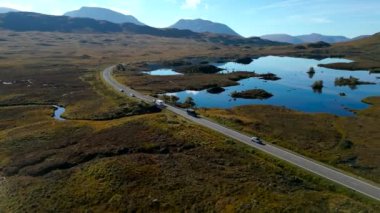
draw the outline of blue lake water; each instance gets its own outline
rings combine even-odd
[[[180,73],[176,72],[171,69],[160,69],[151,71],[147,72],[143,72],[150,75],[161,76],[179,75],[183,75]]]
[[[380,74],[371,74],[367,71],[344,71],[318,67],[317,64],[325,64],[339,62],[351,62],[350,60],[342,59],[334,59],[330,58],[321,60],[287,57],[268,56],[255,59],[250,65],[244,65],[235,63],[215,64],[219,67],[225,69],[223,72],[244,71],[254,71],[257,73],[266,73],[270,72],[275,74],[282,79],[277,81],[267,81],[256,78],[245,79],[240,81],[238,86],[227,87],[225,92],[218,94],[210,94],[206,90],[200,91],[186,91],[175,93],[171,93],[168,95],[175,95],[179,97],[181,101],[190,96],[195,100],[197,107],[216,108],[229,108],[244,105],[269,105],[284,106],[291,109],[307,112],[322,112],[345,116],[353,114],[348,109],[362,109],[369,106],[361,102],[364,98],[371,96],[380,96],[380,80],[375,77],[380,77]],[[274,95],[272,98],[264,100],[238,99],[231,98],[230,94],[235,91],[242,91],[256,88],[266,90]],[[375,82],[377,85],[358,85],[356,89],[352,89],[348,87],[339,87],[335,86],[335,78],[340,77],[349,77],[351,76],[356,77],[363,81]],[[317,80],[323,80],[324,86],[322,93],[315,93],[310,86]],[[306,74],[310,67],[314,67],[316,74],[312,77]],[[340,96],[339,93],[346,93],[347,96]]]
[[[54,106],[55,109],[54,113],[54,117],[53,115],[54,119],[55,119],[59,121],[64,121],[65,119],[61,117],[64,112],[65,112],[65,108],[55,105]]]

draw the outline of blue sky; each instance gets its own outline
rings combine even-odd
[[[372,34],[376,32],[380,32],[380,0],[110,0],[106,1],[102,0],[0,0],[0,7],[9,7],[26,11],[31,11],[49,14],[60,15],[67,11],[78,9],[82,6],[93,6],[109,8],[121,12],[128,14],[133,15],[141,21],[149,25],[156,27],[167,27],[182,18],[192,19],[195,18],[201,18],[223,23],[227,24],[236,31],[244,36],[257,36],[265,34],[280,33],[284,33],[295,35],[313,33],[313,32],[332,35],[343,35],[351,37],[366,34]]]

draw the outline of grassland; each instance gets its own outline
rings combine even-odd
[[[327,114],[307,114],[286,109],[281,107],[267,106],[245,106],[234,108],[230,110],[214,109],[205,109],[198,111],[203,115],[213,119],[223,124],[248,134],[257,135],[262,137],[270,142],[342,169],[372,180],[378,183],[380,175],[380,159],[378,154],[380,151],[380,136],[377,127],[380,122],[380,98],[369,98],[364,101],[373,105],[368,109],[357,112],[357,116],[351,117],[340,117]]]
[[[216,57],[235,58],[275,51],[282,54],[288,50],[248,46],[226,45],[190,40],[119,34],[97,34],[41,33],[37,32],[19,33],[1,31],[0,40],[0,209],[6,212],[35,212],[54,211],[81,212],[160,211],[167,212],[190,211],[245,212],[260,211],[264,212],[281,211],[295,212],[318,211],[374,212],[380,208],[378,203],[288,165],[166,112],[147,114],[146,106],[142,106],[135,100],[120,96],[101,83],[99,72],[105,67],[123,62],[133,64],[172,60],[185,57],[207,57],[211,55]],[[71,119],[64,122],[58,122],[51,117],[53,111],[52,104],[64,105],[66,109],[65,117]],[[237,80],[226,74],[221,81],[232,83]],[[373,116],[372,108],[359,113],[367,120],[366,112]],[[205,84],[215,84],[213,74]],[[8,85],[1,82],[13,82]]]

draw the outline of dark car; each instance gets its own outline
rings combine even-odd
[[[194,117],[198,117],[198,116],[195,110],[193,109],[186,109],[187,114],[193,116]]]

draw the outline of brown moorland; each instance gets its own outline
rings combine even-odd
[[[202,109],[198,112],[212,119],[245,133],[260,136],[272,143],[273,143],[323,162],[377,182],[379,181],[380,173],[380,159],[378,154],[380,151],[380,135],[377,128],[380,121],[380,98],[371,97],[363,101],[372,104],[368,109],[358,111],[356,116],[348,117],[342,117],[326,114],[309,114],[294,111],[280,107],[270,106],[247,106],[237,107],[229,110],[215,109]]]
[[[1,31],[0,40],[0,209],[10,212],[35,211],[52,211],[58,209],[65,209],[73,211],[96,210],[101,212],[126,210],[165,211],[253,211],[260,210],[267,211],[280,210],[299,211],[374,211],[379,208],[378,204],[351,191],[319,178],[192,124],[167,112],[143,115],[129,114],[130,110],[139,105],[136,101],[117,94],[101,82],[99,71],[108,66],[122,62],[132,63],[173,60],[185,57],[214,57],[237,58],[249,55],[272,54],[287,54],[288,49],[276,47],[265,48],[253,45],[228,45],[192,40],[125,34],[92,34],[21,32]],[[66,107],[65,117],[73,120],[58,122],[51,118],[53,111],[52,104],[59,104]],[[9,81],[13,84],[2,84]],[[111,119],[107,121],[93,121]]]

